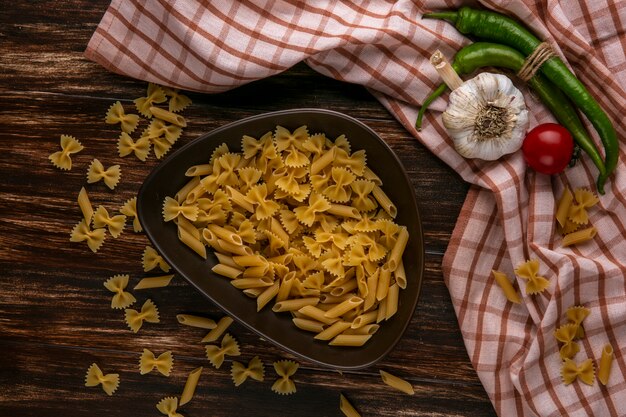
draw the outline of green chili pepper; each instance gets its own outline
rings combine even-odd
[[[599,180],[605,176],[605,166],[601,156],[581,121],[574,107],[564,94],[548,80],[540,74],[536,74],[528,82],[529,86],[535,91],[541,100],[549,109],[555,117],[572,135],[577,144],[587,153],[600,172]],[[524,63],[524,56],[512,48],[503,45],[484,42],[476,42],[461,49],[455,56],[452,66],[458,74],[469,74],[482,67],[497,67],[506,68],[518,72]],[[418,114],[415,128],[420,129],[423,115],[430,104],[447,90],[446,84],[441,84],[425,101]]]
[[[598,189],[600,193],[604,193],[603,188],[606,178],[616,169],[618,158],[618,142],[615,130],[608,116],[584,86],[558,57],[553,57],[548,60],[540,67],[540,71],[569,97],[572,102],[585,114],[598,133],[604,146],[606,171],[598,180]],[[463,34],[470,34],[482,39],[500,43],[513,47],[526,56],[530,55],[541,42],[538,38],[516,21],[506,16],[490,11],[473,9],[469,7],[463,7],[455,11],[448,11],[424,14],[425,18],[445,19],[454,23],[456,28]]]

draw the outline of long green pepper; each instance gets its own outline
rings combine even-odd
[[[601,138],[605,151],[605,162],[606,172],[598,177],[597,186],[600,193],[604,194],[604,184],[607,178],[617,167],[619,147],[616,132],[608,116],[585,87],[558,57],[552,57],[540,67],[540,71],[566,94],[573,103],[584,113],[595,128]],[[526,56],[530,55],[537,47],[542,42],[524,27],[514,20],[506,16],[490,11],[474,9],[469,7],[463,7],[455,11],[448,11],[424,14],[424,18],[432,18],[450,20],[461,33],[477,36],[483,40],[501,43],[516,49]]]
[[[598,169],[601,175],[605,175],[605,166],[601,156],[591,138],[588,134],[574,107],[564,94],[555,85],[538,73],[528,81],[529,86],[533,89],[559,122],[571,133],[576,142],[589,156]],[[469,74],[480,68],[487,67],[493,67],[506,68],[518,72],[524,63],[524,56],[514,49],[504,45],[484,42],[476,42],[463,48],[455,55],[452,66],[458,74]],[[423,115],[430,104],[448,89],[445,83],[439,86],[425,101],[418,114],[415,128],[420,129]]]

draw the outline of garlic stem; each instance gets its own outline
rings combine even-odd
[[[448,61],[444,56],[440,50],[436,50],[430,57],[430,61],[448,87],[452,90],[454,90],[461,86],[464,82],[459,76]]]

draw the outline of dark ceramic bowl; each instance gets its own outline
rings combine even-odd
[[[201,292],[226,313],[264,338],[297,355],[316,363],[338,369],[357,369],[369,366],[383,358],[400,339],[414,312],[421,286],[424,264],[423,235],[414,190],[399,160],[386,143],[370,128],[353,118],[337,112],[318,109],[295,109],[258,115],[222,127],[200,137],[171,155],[148,176],[140,190],[137,203],[139,219],[153,245],[169,264]],[[218,261],[209,249],[208,259],[204,260],[179,241],[175,224],[163,222],[161,210],[164,198],[175,194],[189,179],[183,175],[190,166],[207,162],[214,148],[225,142],[232,151],[240,151],[241,138],[244,134],[256,137],[273,130],[278,124],[291,130],[306,124],[310,132],[324,132],[330,139],[344,133],[351,143],[353,151],[364,149],[367,155],[367,165],[383,180],[383,188],[398,208],[397,223],[408,227],[410,238],[403,258],[408,282],[407,288],[400,293],[398,313],[382,325],[378,332],[362,347],[334,347],[313,339],[313,334],[300,330],[292,323],[290,314],[274,313],[269,306],[257,314],[256,302],[231,285],[229,280],[213,273],[211,269]]]

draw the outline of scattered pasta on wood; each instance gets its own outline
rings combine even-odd
[[[83,145],[74,137],[69,135],[61,135],[60,140],[61,151],[55,152],[49,156],[49,160],[51,161],[54,166],[62,170],[71,170],[72,164],[71,155],[79,152],[84,149]]]
[[[106,376],[95,362],[88,369],[85,378],[85,386],[90,387],[101,385],[106,394],[110,396],[117,390],[120,381],[119,374],[106,374]]]
[[[158,372],[165,376],[169,376],[172,368],[174,359],[171,351],[167,351],[161,354],[157,357],[148,349],[143,349],[143,353],[140,357],[139,364],[140,374],[144,375],[150,372],[156,368]]]
[[[129,307],[137,301],[131,293],[124,291],[128,284],[129,275],[114,275],[103,283],[105,288],[114,293],[111,303],[111,308],[116,309],[121,309]]]
[[[291,377],[297,372],[299,365],[295,362],[286,360],[274,362],[273,366],[276,372],[279,377],[273,384],[271,388],[275,393],[282,395],[288,395],[293,394],[297,391],[295,383]]]

